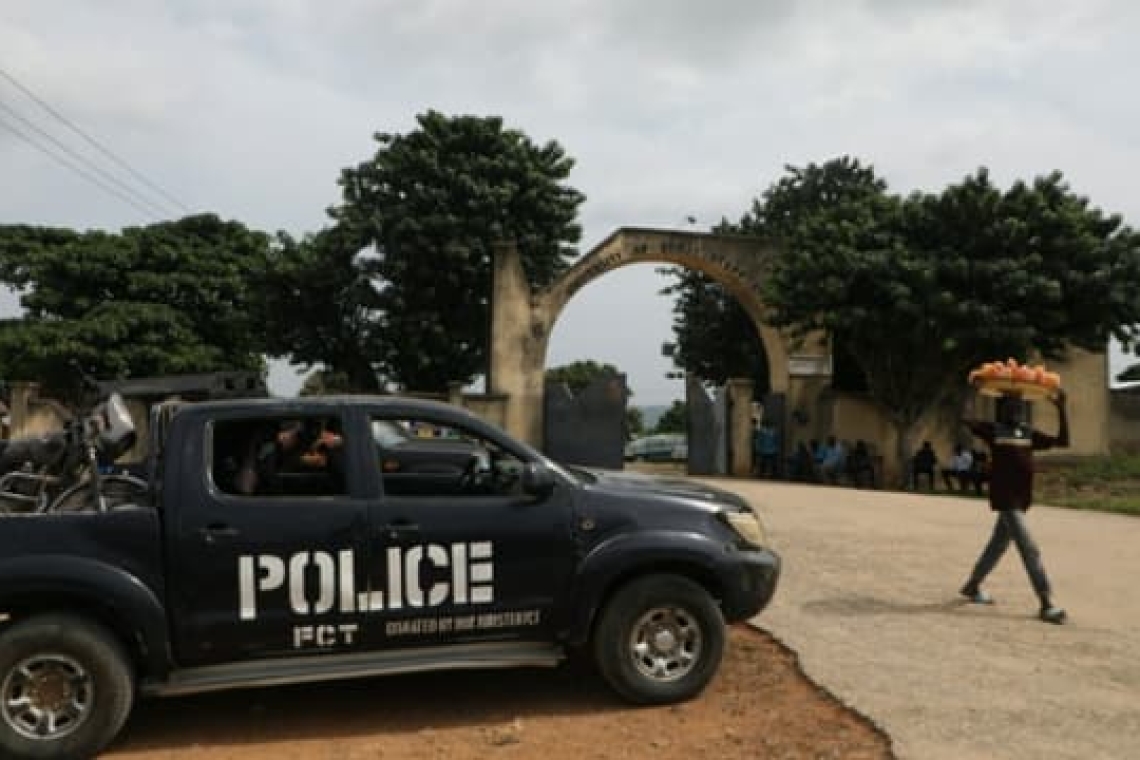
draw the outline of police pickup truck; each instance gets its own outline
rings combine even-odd
[[[463,410],[443,404],[396,397],[330,397],[217,401],[183,405],[152,436],[149,490],[135,502],[75,513],[0,515],[0,757],[83,758],[92,756],[117,736],[137,695],[168,695],[440,669],[556,665],[573,649],[589,653],[602,676],[622,697],[637,703],[666,703],[696,696],[715,674],[725,642],[725,623],[751,618],[769,602],[780,567],[754,511],[736,495],[694,482],[564,468]]]

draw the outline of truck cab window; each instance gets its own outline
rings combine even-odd
[[[465,429],[442,425],[422,419],[373,418],[371,425],[377,460],[385,492],[393,496],[462,497],[508,494],[517,489],[523,462],[490,440]]]
[[[347,493],[343,456],[344,448],[343,429],[338,418],[313,416],[296,418],[270,417],[217,421],[213,427],[211,472],[215,486],[222,492],[236,496],[283,497],[343,495]]]

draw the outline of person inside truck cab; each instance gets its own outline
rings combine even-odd
[[[248,436],[240,466],[234,480],[234,492],[244,495],[275,493],[290,493],[290,478],[285,474],[326,473],[342,485],[344,481],[342,462],[343,439],[332,423],[320,420],[293,421],[283,422],[269,422],[256,426]]]

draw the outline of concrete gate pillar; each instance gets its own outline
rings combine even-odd
[[[492,339],[490,343],[490,365],[489,392],[505,396],[504,426],[508,433],[541,450],[543,439],[544,362],[549,336],[549,324],[532,304],[531,293],[517,249],[513,244],[500,244],[495,249],[492,297]]]
[[[754,396],[752,380],[744,378],[729,378],[727,382],[728,405],[729,415],[727,422],[728,429],[730,458],[728,462],[728,473],[735,477],[749,477],[752,471],[752,405]]]

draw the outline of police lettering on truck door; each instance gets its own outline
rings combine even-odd
[[[309,622],[293,626],[290,643],[294,649],[344,647],[355,645],[364,616],[411,609],[429,610],[447,603],[456,608],[485,606],[494,603],[494,580],[493,541],[476,541],[386,548],[381,555],[382,576],[369,575],[371,589],[356,589],[356,557],[351,549],[334,553],[320,550],[300,551],[285,557],[267,553],[238,556],[239,621],[255,621],[265,606],[287,603],[292,613],[301,618],[314,619],[349,616],[354,622],[325,623]],[[389,620],[383,627],[386,636],[430,635],[539,625],[540,617],[538,609],[481,614],[475,609],[468,615]],[[430,584],[422,585],[420,568],[424,562],[436,571]]]

